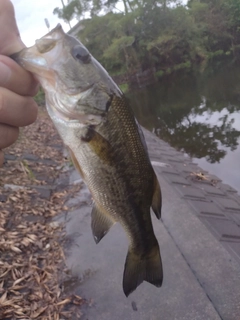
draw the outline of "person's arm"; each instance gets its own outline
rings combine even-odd
[[[20,38],[18,29],[16,23],[13,6],[10,0],[0,0],[0,83],[0,167],[2,166],[4,158],[2,149],[6,148],[16,141],[19,131],[19,127],[28,125],[35,121],[37,114],[37,106],[32,97],[37,93],[38,86],[37,82],[30,73],[23,69],[7,56],[21,50],[24,46]]]

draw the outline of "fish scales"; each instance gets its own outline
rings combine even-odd
[[[142,202],[146,208],[150,208],[152,200],[153,187],[152,183],[153,175],[153,171],[151,167],[149,158],[145,151],[138,133],[138,127],[132,113],[128,111],[128,107],[125,99],[121,99],[114,97],[107,116],[107,120],[99,128],[95,128],[96,132],[100,133],[102,137],[109,141],[110,145],[115,145],[115,148],[111,148],[112,154],[107,155],[112,158],[115,165],[111,167],[106,161],[96,157],[94,152],[90,157],[91,147],[87,144],[83,144],[81,149],[77,143],[72,150],[81,164],[84,178],[89,188],[94,196],[95,202],[104,207],[107,212],[111,212],[116,221],[122,221],[129,230],[129,236],[135,240],[138,233],[134,230],[141,221],[138,208],[140,207]],[[147,226],[151,226],[150,219],[150,215],[145,215],[149,222],[140,224],[143,231]],[[145,232],[141,232],[138,242],[145,243]],[[135,189],[136,183],[140,187]],[[134,161],[129,161],[130,157]],[[79,132],[75,135],[80,136]],[[136,236],[131,237],[132,233]],[[121,199],[125,199],[124,203]]]

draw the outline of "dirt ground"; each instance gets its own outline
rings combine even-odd
[[[0,319],[37,319],[42,320],[77,319],[81,317],[80,307],[87,302],[79,296],[72,294],[67,296],[62,288],[63,281],[69,276],[64,260],[64,226],[53,220],[59,213],[69,210],[64,202],[78,191],[78,186],[67,187],[62,184],[56,184],[64,169],[69,162],[63,155],[63,145],[57,133],[44,108],[40,108],[37,121],[32,125],[22,129],[18,141],[11,147],[5,150],[5,164],[0,170]]]

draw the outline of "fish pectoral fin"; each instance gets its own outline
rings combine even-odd
[[[157,177],[155,173],[154,176],[154,191],[152,201],[152,208],[157,218],[160,219],[161,217],[161,216],[162,198],[160,186]]]
[[[115,222],[110,217],[103,213],[101,211],[96,205],[94,205],[92,211],[91,215],[92,217],[91,226],[94,239],[96,243],[99,243],[101,239],[105,236],[111,227]]]
[[[115,165],[114,164],[114,157],[113,159],[114,154],[114,150],[111,145],[109,141],[101,135],[101,134],[94,130],[94,127],[90,126],[86,128],[86,132],[82,135],[81,140],[86,143],[87,143],[90,148],[98,157],[100,159],[105,163],[111,166]]]
[[[156,286],[157,287],[161,287],[163,279],[163,274],[161,258],[160,254],[160,250],[157,243],[147,254],[142,255],[135,251],[130,249],[128,252],[126,259],[124,272],[123,279],[123,290],[126,296],[133,292],[144,280]]]

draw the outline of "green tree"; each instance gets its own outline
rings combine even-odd
[[[53,14],[57,15],[58,17],[66,22],[70,22],[73,18],[75,18],[79,20],[84,14],[86,12],[90,9],[89,2],[84,0],[72,0],[65,6],[64,6],[61,8],[58,7],[54,9]]]
[[[240,0],[190,0],[187,7],[179,4],[177,0],[72,0],[63,8],[55,8],[54,12],[62,19],[69,21],[74,18],[80,19],[84,29],[79,32],[79,37],[92,53],[112,74],[123,73],[132,73],[151,68],[155,68],[159,77],[180,72],[192,71],[197,68],[202,71],[207,67],[222,64],[228,59],[240,60]],[[90,13],[92,20],[84,19]]]

